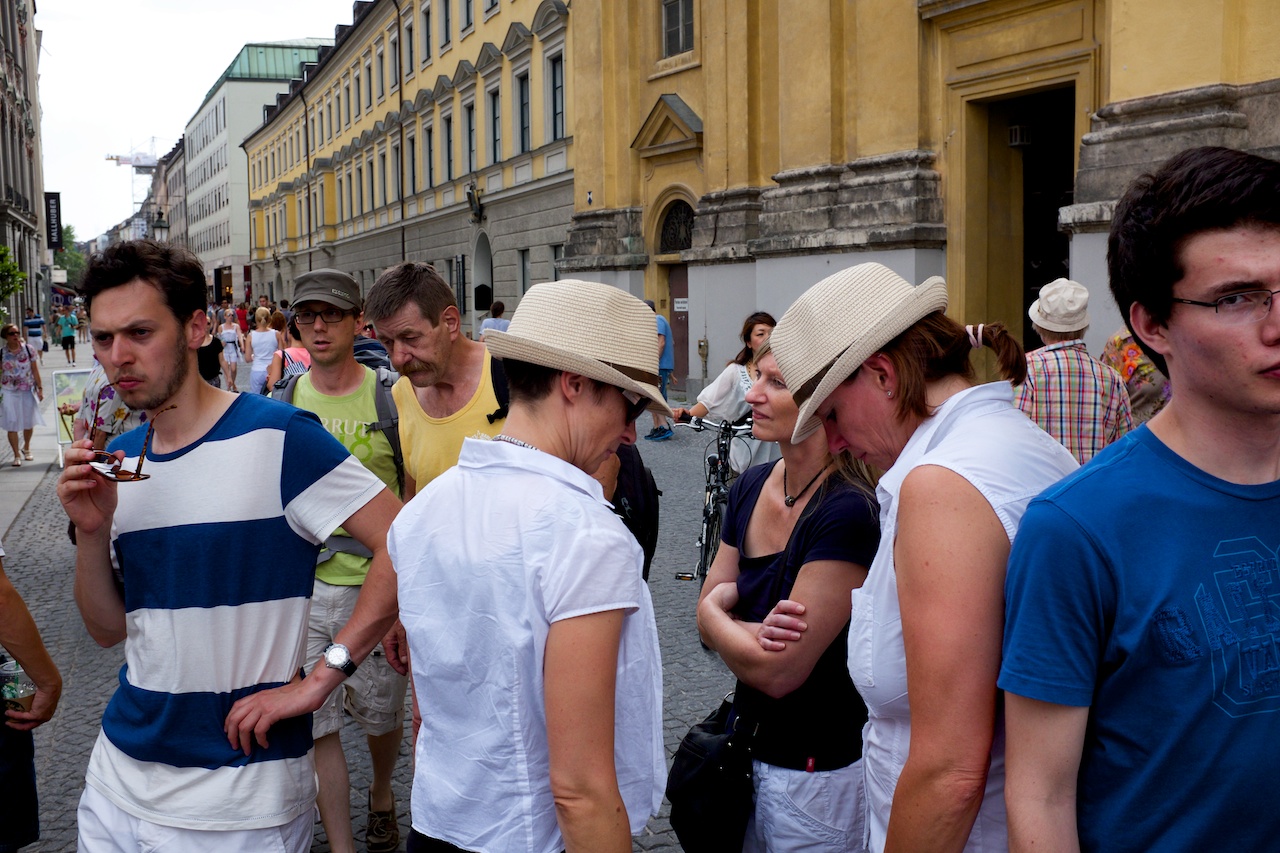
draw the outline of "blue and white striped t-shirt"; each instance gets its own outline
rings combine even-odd
[[[238,698],[289,682],[304,664],[306,626],[319,543],[385,487],[309,414],[265,397],[242,394],[202,439],[171,454],[149,451],[143,470],[151,479],[120,485],[112,533],[112,561],[124,583],[127,637],[119,687],[107,706],[86,781],[128,813],[158,824],[205,830],[262,828],[286,823],[310,809],[316,797],[310,715],[278,722],[269,732],[267,750],[255,744],[251,756],[232,750],[224,733],[225,716]],[[124,449],[128,469],[135,465],[147,430],[138,428],[113,441],[109,449]],[[242,483],[207,474],[226,469],[229,463],[246,477]]]

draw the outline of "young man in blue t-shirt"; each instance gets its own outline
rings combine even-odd
[[[1006,697],[1007,795],[1011,850],[1274,850],[1280,822],[1273,795],[1280,783],[1280,617],[1280,532],[1280,311],[1271,310],[1280,285],[1280,163],[1236,151],[1201,147],[1184,152],[1133,183],[1116,206],[1107,257],[1112,291],[1135,339],[1172,382],[1174,397],[1161,413],[1030,504],[1009,560],[1004,657],[999,683]],[[1135,519],[1158,519],[1154,528]]]

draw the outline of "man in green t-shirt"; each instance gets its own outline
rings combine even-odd
[[[311,370],[297,378],[292,404],[316,414],[329,432],[399,497],[398,477],[391,447],[384,433],[368,427],[379,420],[376,409],[377,374],[355,360],[353,345],[362,316],[358,284],[347,273],[325,268],[300,275],[295,281],[294,320],[311,358]],[[349,801],[349,775],[340,739],[344,706],[366,732],[372,767],[365,846],[372,853],[396,850],[400,842],[391,779],[402,738],[407,677],[394,671],[379,648],[331,694],[313,718],[316,769],[319,780],[318,807],[333,852],[354,851]],[[350,618],[370,564],[369,553],[340,529],[327,542],[317,565],[308,632],[308,661],[320,655]]]

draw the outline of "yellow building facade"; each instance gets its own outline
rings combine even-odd
[[[572,214],[574,91],[568,63],[573,49],[567,5],[556,0],[381,0],[355,3],[353,23],[336,27],[334,46],[264,112],[264,123],[242,142],[249,166],[252,268],[256,291],[290,299],[297,274],[327,266],[351,272],[365,292],[383,270],[405,259],[432,262],[455,288],[467,325],[478,325],[495,297],[513,304],[534,281],[552,278]]]
[[[573,220],[559,273],[603,280],[654,299],[672,323],[679,350],[676,374],[695,390],[737,351],[741,318],[757,309],[779,314],[808,286],[838,268],[874,259],[916,282],[934,273],[947,276],[954,315],[968,322],[1002,321],[1030,335],[1025,312],[1040,286],[1063,274],[1085,283],[1092,292],[1092,350],[1122,324],[1106,289],[1105,236],[1115,200],[1129,180],[1187,146],[1216,143],[1280,156],[1280,60],[1273,50],[1280,28],[1271,0],[920,0],[844,0],[796,3],[779,0],[615,0],[574,6],[570,57],[575,89]]]

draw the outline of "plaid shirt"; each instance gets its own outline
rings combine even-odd
[[[1072,340],[1043,347],[1027,354],[1027,379],[1017,391],[1016,405],[1043,429],[1059,441],[1083,464],[1111,443],[1133,428],[1130,399],[1123,381],[1115,371],[1089,356],[1083,340]]]

